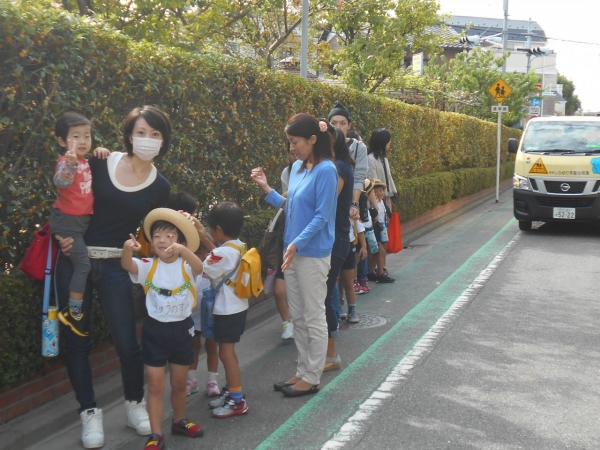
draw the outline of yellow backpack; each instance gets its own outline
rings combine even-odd
[[[227,285],[234,287],[235,292],[238,297],[244,299],[258,296],[263,289],[262,276],[262,268],[260,254],[256,248],[246,249],[246,244],[243,244],[242,248],[232,243],[227,243],[223,245],[236,249],[240,253],[241,257],[237,279],[236,281],[229,280],[225,281]]]

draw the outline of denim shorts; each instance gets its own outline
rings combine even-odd
[[[215,341],[218,343],[236,343],[240,341],[241,336],[244,332],[247,313],[247,309],[241,312],[229,315],[214,315],[215,329]]]
[[[192,364],[194,360],[194,325],[193,320],[189,317],[181,321],[173,322],[161,322],[149,316],[144,322],[142,334],[142,357],[145,365],[153,367],[162,367],[166,366],[167,362],[178,365],[186,366]]]

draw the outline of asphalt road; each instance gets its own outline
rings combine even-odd
[[[396,284],[372,285],[372,293],[358,297],[358,311],[363,321],[358,327],[343,323],[337,349],[342,357],[342,370],[324,374],[319,395],[288,400],[272,390],[272,384],[294,375],[295,345],[279,341],[280,321],[275,316],[246,332],[237,352],[242,366],[243,386],[250,409],[247,415],[229,419],[212,419],[203,393],[189,397],[187,417],[204,425],[205,437],[195,440],[167,434],[167,449],[337,449],[600,449],[600,388],[599,379],[600,359],[598,329],[600,313],[594,286],[598,272],[600,233],[593,227],[578,226],[558,227],[545,225],[531,232],[521,233],[512,217],[512,191],[506,191],[498,204],[492,199],[416,241],[387,262],[388,269],[396,278]],[[105,449],[142,449],[146,440],[127,430],[121,401],[104,406],[106,440]],[[78,422],[59,432],[34,447],[46,450],[80,448]],[[168,431],[169,417],[163,425]]]

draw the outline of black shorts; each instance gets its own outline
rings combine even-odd
[[[280,266],[277,270],[276,275],[275,273],[275,278],[283,280],[284,278],[284,274],[281,269],[281,267]]]
[[[181,321],[173,322],[161,322],[151,317],[147,317],[144,323],[142,333],[142,358],[145,365],[156,367],[162,367],[166,366],[167,362],[174,364],[185,366],[192,364],[194,360],[194,325],[193,320],[189,317]]]
[[[230,315],[220,315],[214,314],[215,330],[215,335],[214,340],[218,343],[238,343],[244,331],[247,313],[247,310],[244,311]]]
[[[355,268],[356,266],[356,256],[355,250],[356,252],[356,246],[352,243],[350,243],[350,246],[348,254],[346,258],[346,259],[342,265],[341,270],[350,270]]]

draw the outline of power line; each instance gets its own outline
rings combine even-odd
[[[530,37],[536,38],[567,42],[590,45],[600,46],[600,43],[581,41],[565,39],[549,37],[544,35],[537,35],[533,32]],[[449,27],[458,28],[470,31],[480,31],[487,32],[491,27],[487,27],[475,26],[469,27],[466,25],[455,25],[446,23],[445,25]],[[509,29],[508,32],[509,35],[522,37],[525,38],[528,36],[528,33]],[[493,27],[498,29],[498,27]]]

